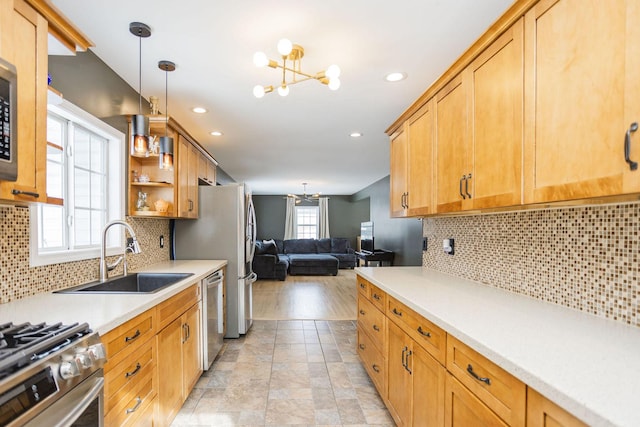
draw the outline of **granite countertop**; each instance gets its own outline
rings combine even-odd
[[[53,323],[60,322],[66,324],[78,322],[87,322],[94,331],[104,334],[137,315],[142,313],[183,290],[227,264],[227,260],[179,260],[158,263],[140,270],[139,272],[154,272],[193,273],[193,275],[157,292],[148,294],[78,294],[44,293],[0,305],[0,323],[9,322]]]
[[[596,426],[640,426],[640,413],[637,409],[640,384],[640,328],[603,318],[431,270],[423,267],[358,267],[355,271],[389,294],[442,328],[588,424]]]

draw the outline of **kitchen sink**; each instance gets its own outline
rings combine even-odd
[[[96,281],[54,292],[56,293],[153,293],[193,275],[193,273],[134,273],[128,275],[111,278],[104,282]]]

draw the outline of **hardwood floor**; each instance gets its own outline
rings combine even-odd
[[[352,269],[339,270],[338,276],[293,276],[289,275],[285,281],[259,280],[253,284],[253,319],[258,320],[355,320],[357,316],[357,291],[355,283],[355,273]]]

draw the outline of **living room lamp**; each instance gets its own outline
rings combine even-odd
[[[139,157],[148,157],[150,153],[149,138],[149,120],[147,116],[142,113],[141,76],[141,44],[142,38],[148,38],[151,34],[151,30],[149,26],[143,23],[137,22],[130,22],[129,29],[132,34],[139,38],[139,110],[138,114],[132,116],[132,128],[131,155]]]
[[[340,86],[340,68],[335,64],[330,66],[325,70],[312,75],[302,71],[301,66],[301,61],[304,55],[304,47],[293,43],[287,39],[281,39],[278,43],[277,47],[282,59],[282,65],[274,60],[268,58],[264,52],[258,52],[254,54],[253,61],[256,66],[261,68],[266,66],[276,69],[282,69],[282,81],[277,87],[278,93],[282,96],[287,96],[290,90],[290,86],[308,80],[316,80],[323,84],[327,85],[331,90],[337,90]],[[256,85],[253,90],[254,97],[261,98],[267,93],[274,92],[274,86],[268,86]],[[291,75],[291,80],[287,82],[287,73]],[[291,65],[287,65],[287,61],[291,61]]]
[[[163,60],[158,62],[158,67],[165,72],[165,136],[160,137],[159,142],[159,165],[160,169],[169,170],[173,170],[173,151],[174,143],[173,138],[168,136],[168,72],[171,72],[175,70],[175,63],[165,60]]]

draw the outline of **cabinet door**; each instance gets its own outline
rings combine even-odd
[[[431,101],[409,119],[407,129],[408,137],[408,159],[407,192],[406,203],[408,207],[408,216],[419,216],[434,213],[433,202],[433,150],[434,146],[433,121],[434,117],[433,110],[433,102]]]
[[[19,76],[17,80],[17,103],[18,107],[17,124],[17,152],[18,170],[17,181],[0,181],[0,199],[33,202],[46,202],[46,158],[47,66],[48,26],[46,20],[22,0],[2,2],[0,13],[0,57],[14,65]]]
[[[527,396],[527,427],[585,427],[586,425],[569,413],[544,397],[534,390],[528,387]]]
[[[183,399],[186,399],[200,377],[203,371],[202,367],[201,354],[202,354],[199,340],[200,332],[200,308],[199,304],[194,304],[183,316],[184,333],[183,352],[183,374],[184,382]]]
[[[180,316],[157,334],[158,364],[157,362],[158,376],[158,423],[162,426],[169,425],[181,407],[183,402],[183,379],[182,356],[183,324]]]
[[[399,426],[412,426],[412,406],[413,400],[412,391],[413,381],[412,374],[407,364],[407,359],[410,354],[412,345],[411,340],[399,327],[392,322],[388,320],[388,399],[390,412]]]
[[[638,52],[640,45],[640,36],[637,23],[640,19],[640,9],[636,0],[589,1],[579,0],[541,0],[525,16],[525,154],[525,203],[532,203],[578,199],[628,193],[640,191],[640,170],[632,171],[624,156],[625,134],[631,123],[640,121],[639,96],[640,84]],[[630,158],[640,162],[640,134],[631,134]]]
[[[191,202],[189,213],[189,218],[198,218],[198,165],[200,153],[198,149],[193,144],[189,144],[189,159],[188,178],[189,184],[188,189],[189,199]]]
[[[191,189],[189,167],[190,169],[190,149],[191,145],[187,139],[182,135],[178,135],[178,216],[182,218],[190,218],[193,210],[193,201],[191,198]]]
[[[216,173],[217,171],[215,163],[211,161],[208,161],[208,178],[210,183],[215,186],[216,184]]]
[[[451,374],[446,374],[445,399],[445,427],[489,426],[506,427],[505,423],[464,386],[454,378]]]
[[[436,94],[436,194],[437,212],[441,213],[458,211],[462,210],[462,203],[466,198],[463,176],[467,176],[469,169],[466,147],[467,143],[467,100],[466,87],[460,74]]]
[[[444,422],[445,370],[428,352],[414,342],[413,351],[409,358],[409,365],[413,373],[413,425],[428,427],[432,426],[436,427],[442,426]]]
[[[517,205],[522,202],[523,99],[523,19],[520,19],[477,58],[464,72],[464,78],[468,85],[470,161],[472,166],[468,180],[470,198],[463,202],[465,209],[478,209]]]
[[[406,133],[402,127],[396,134],[392,135],[390,145],[390,157],[391,161],[390,168],[391,173],[390,178],[390,205],[391,211],[390,213],[392,217],[402,217],[406,216],[405,203],[407,184],[407,142]]]
[[[198,178],[204,180],[204,181],[208,181],[208,159],[202,153],[198,153]]]

